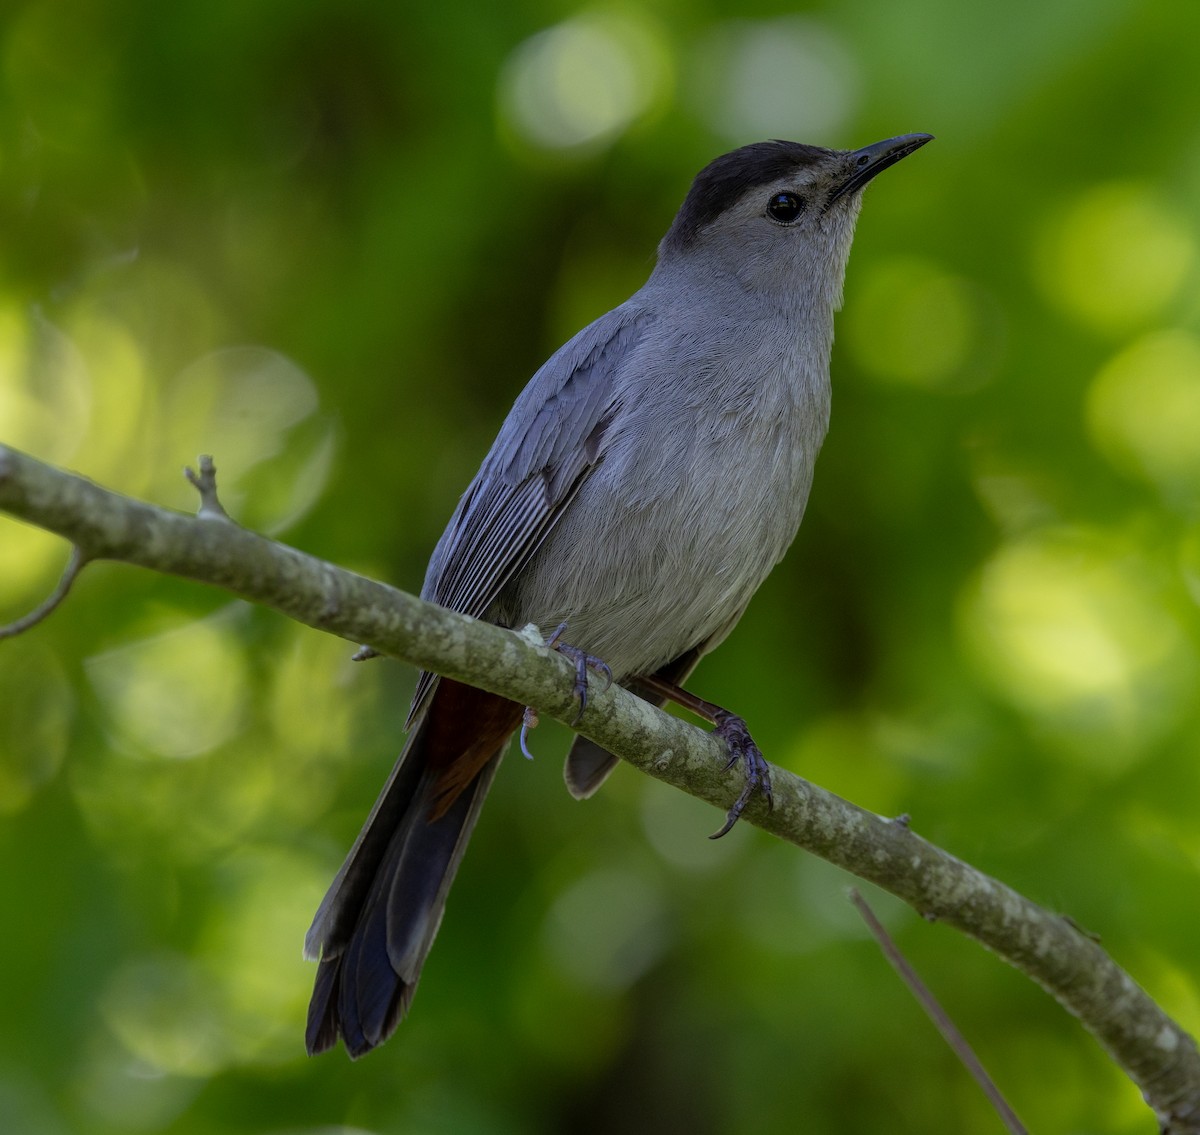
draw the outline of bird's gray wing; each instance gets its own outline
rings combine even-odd
[[[627,304],[608,313],[576,335],[547,361],[519,396],[478,473],[460,501],[432,556],[421,597],[473,617],[484,617],[506,584],[537,550],[601,455],[604,435],[620,408],[620,384],[614,380],[634,353],[653,317]],[[424,706],[437,678],[424,671],[419,678],[409,717],[410,725]]]

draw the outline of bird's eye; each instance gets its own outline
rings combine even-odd
[[[805,201],[795,194],[788,192],[782,192],[772,196],[768,202],[766,211],[769,218],[777,223],[785,225],[795,222],[803,212]]]

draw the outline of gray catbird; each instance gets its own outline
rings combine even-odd
[[[914,133],[849,152],[779,141],[750,145],[719,157],[700,172],[659,248],[657,266],[637,294],[584,329],[551,357],[521,393],[433,553],[421,595],[446,607],[507,626],[534,624],[549,633],[564,623],[586,694],[586,665],[600,658],[614,677],[659,702],[675,693],[701,656],[725,639],[798,530],[828,422],[833,322],[864,185],[931,139]],[[307,933],[306,955],[321,958],[305,1035],[310,1054],[326,1050],[341,1036],[352,1057],[385,1041],[407,1010],[443,913],[446,896],[505,748],[522,720],[522,706],[453,681],[423,674],[416,690],[405,749]],[[764,764],[740,718],[692,698],[747,767],[747,789],[729,815],[731,824],[755,787],[769,790]],[[591,795],[614,765],[615,758],[580,737],[567,758],[566,784],[577,797]]]

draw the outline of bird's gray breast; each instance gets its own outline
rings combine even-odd
[[[620,407],[605,435],[599,460],[544,543],[501,598],[499,616],[513,626],[532,621],[546,632],[566,620],[566,640],[606,660],[617,677],[649,672],[705,641],[728,632],[759,585],[790,544],[801,521],[829,412],[828,343],[809,342],[792,328],[761,321],[718,320],[664,331],[624,363]]]

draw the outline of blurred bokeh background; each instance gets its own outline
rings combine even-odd
[[[745,714],[770,758],[880,813],[911,813],[917,831],[1086,926],[1186,1027],[1200,1031],[1200,634],[1200,8],[1189,0],[954,0],[612,4],[291,0],[7,0],[0,18],[0,439],[128,493],[190,510],[180,468],[202,451],[216,455],[226,504],[243,522],[324,557],[416,590],[430,549],[516,392],[554,346],[638,287],[694,171],[725,148],[774,135],[847,148],[917,129],[939,139],[868,191],[837,332],[833,423],[800,539],[732,638],[697,671],[693,688]],[[0,649],[0,1130],[18,1135],[149,1133],[964,1132],[1000,1126],[875,949],[846,902],[847,877],[746,827],[710,844],[716,812],[624,768],[586,805],[561,788],[562,730],[538,729],[535,763],[509,758],[484,813],[411,1016],[389,1046],[360,1063],[302,1055],[303,1016],[314,968],[300,959],[303,931],[397,752],[414,673],[394,662],[351,665],[349,646],[195,585],[100,564],[49,622]],[[878,909],[1034,1130],[1149,1133],[1153,1120],[1101,1050],[1043,992],[968,941],[872,891]],[[0,518],[0,619],[22,614],[51,588],[68,552],[60,540]]]

